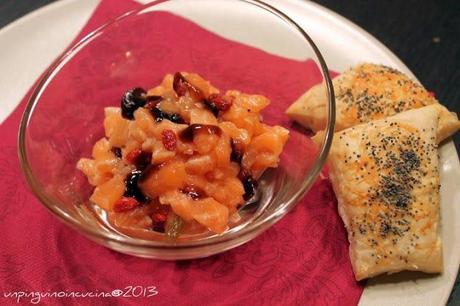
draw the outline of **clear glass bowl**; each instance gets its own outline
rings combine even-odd
[[[290,18],[270,5],[254,0],[172,0],[154,2],[127,13],[97,29],[71,48],[47,70],[32,94],[22,119],[19,137],[19,153],[23,171],[34,193],[47,208],[62,221],[94,241],[120,252],[143,257],[172,260],[204,257],[236,247],[256,237],[289,212],[309,189],[317,177],[324,163],[331,143],[335,116],[334,95],[326,63],[310,37]],[[264,113],[264,122],[282,125],[290,130],[291,135],[282,155],[279,167],[266,173],[260,183],[262,195],[260,202],[243,211],[239,223],[220,235],[209,233],[174,242],[161,239],[154,241],[130,237],[117,232],[106,221],[104,212],[87,202],[92,190],[85,177],[75,167],[77,160],[90,155],[92,145],[103,135],[103,107],[118,106],[123,91],[138,86],[149,88],[157,85],[165,74],[176,71],[197,72],[221,89],[237,89],[245,92],[266,95],[271,99],[271,104]],[[283,113],[289,104],[312,85],[321,81],[328,100],[328,107],[322,110],[327,114],[328,122],[325,136],[319,148],[313,144],[309,133],[291,122]]]

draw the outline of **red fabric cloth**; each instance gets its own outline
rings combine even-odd
[[[243,304],[264,305],[357,305],[363,287],[355,281],[350,265],[345,231],[336,211],[336,202],[329,181],[320,178],[295,209],[269,230],[249,243],[227,252],[204,259],[178,262],[167,262],[137,258],[115,252],[92,242],[60,222],[47,211],[30,192],[21,173],[17,156],[17,135],[19,122],[27,100],[29,93],[0,127],[2,138],[0,149],[0,197],[2,205],[0,212],[0,278],[1,304],[16,304],[15,294],[5,297],[10,292],[80,292],[109,293],[116,289],[129,291],[129,286],[144,286],[148,292],[154,285],[158,294],[151,297],[40,298],[43,305],[136,305],[140,304],[169,305],[239,305]],[[224,39],[209,33],[205,47],[232,47],[234,51],[243,50],[252,57],[246,59],[255,71],[265,71],[269,66],[273,75],[285,69],[305,69],[305,63],[286,60]],[[111,18],[136,7],[137,3],[127,0],[103,0],[76,40]],[[247,88],[238,88],[245,92],[256,88],[271,98],[291,101],[302,92],[293,85],[285,97],[270,96],[270,87],[247,79]],[[227,87],[225,76],[215,75],[203,62],[202,71],[215,85]],[[184,20],[179,20],[190,33],[204,30]],[[20,298],[20,302],[29,302],[33,296]],[[127,294],[138,295],[140,287]],[[189,67],[185,58],[183,65],[185,71]],[[185,39],[193,39],[193,35],[184,35]],[[313,85],[316,79],[305,80]]]

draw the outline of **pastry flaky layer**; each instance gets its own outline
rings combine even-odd
[[[360,280],[384,273],[392,273],[404,270],[413,270],[434,273],[443,272],[442,251],[438,225],[440,211],[438,158],[437,145],[460,128],[460,122],[455,113],[450,112],[435,99],[434,95],[399,71],[382,65],[361,64],[346,71],[333,80],[336,102],[336,124],[334,137],[329,156],[330,177],[338,202],[339,213],[346,227],[350,244],[350,256],[356,279]],[[324,84],[318,84],[305,93],[286,110],[288,116],[317,133],[312,139],[321,144],[327,121],[327,92]]]
[[[335,133],[329,157],[330,177],[338,202],[339,213],[346,227],[350,244],[350,256],[356,279],[360,280],[384,273],[392,273],[404,270],[414,270],[432,273],[442,272],[443,267],[439,222],[440,206],[437,144],[438,116],[438,106],[428,106],[401,113],[391,117],[362,124]]]
[[[436,100],[433,93],[429,92],[422,86],[397,70],[381,65],[365,63],[352,68],[346,71],[333,79],[333,84],[336,101],[336,121],[335,130],[339,131],[358,124],[380,119],[408,110],[422,107],[436,103],[443,110],[437,137],[439,142],[448,137],[460,127],[460,123],[455,113],[451,113]],[[316,132],[325,129],[327,121],[327,94],[324,84],[318,84],[299,97],[286,111],[287,115],[306,127]]]

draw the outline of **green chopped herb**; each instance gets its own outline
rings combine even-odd
[[[165,232],[167,237],[172,240],[176,240],[179,236],[180,235],[183,224],[183,219],[171,212],[168,216],[165,227]]]

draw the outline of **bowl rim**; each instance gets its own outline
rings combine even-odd
[[[92,31],[76,43],[71,45],[46,69],[35,86],[29,98],[20,122],[18,141],[18,153],[21,169],[32,192],[46,208],[60,220],[71,227],[81,232],[89,238],[96,241],[100,239],[133,247],[145,247],[151,249],[169,249],[173,250],[194,248],[225,243],[238,238],[244,242],[259,235],[279,220],[295,207],[299,200],[312,186],[326,161],[332,142],[335,123],[335,97],[332,82],[327,65],[319,49],[306,31],[287,15],[275,7],[260,0],[235,0],[256,6],[273,14],[298,31],[308,43],[319,62],[328,99],[327,124],[322,144],[318,155],[307,179],[302,185],[288,200],[283,203],[284,209],[280,212],[276,211],[267,217],[257,220],[236,231],[199,240],[186,241],[179,244],[135,238],[99,231],[92,227],[85,226],[69,215],[58,208],[60,203],[51,198],[44,190],[41,185],[35,178],[28,160],[26,146],[26,136],[27,128],[35,107],[39,101],[40,96],[52,78],[69,59],[83,47],[110,26],[124,19],[141,13],[145,10],[165,2],[172,2],[177,0],[156,0],[120,15]],[[249,238],[244,241],[244,237]]]

